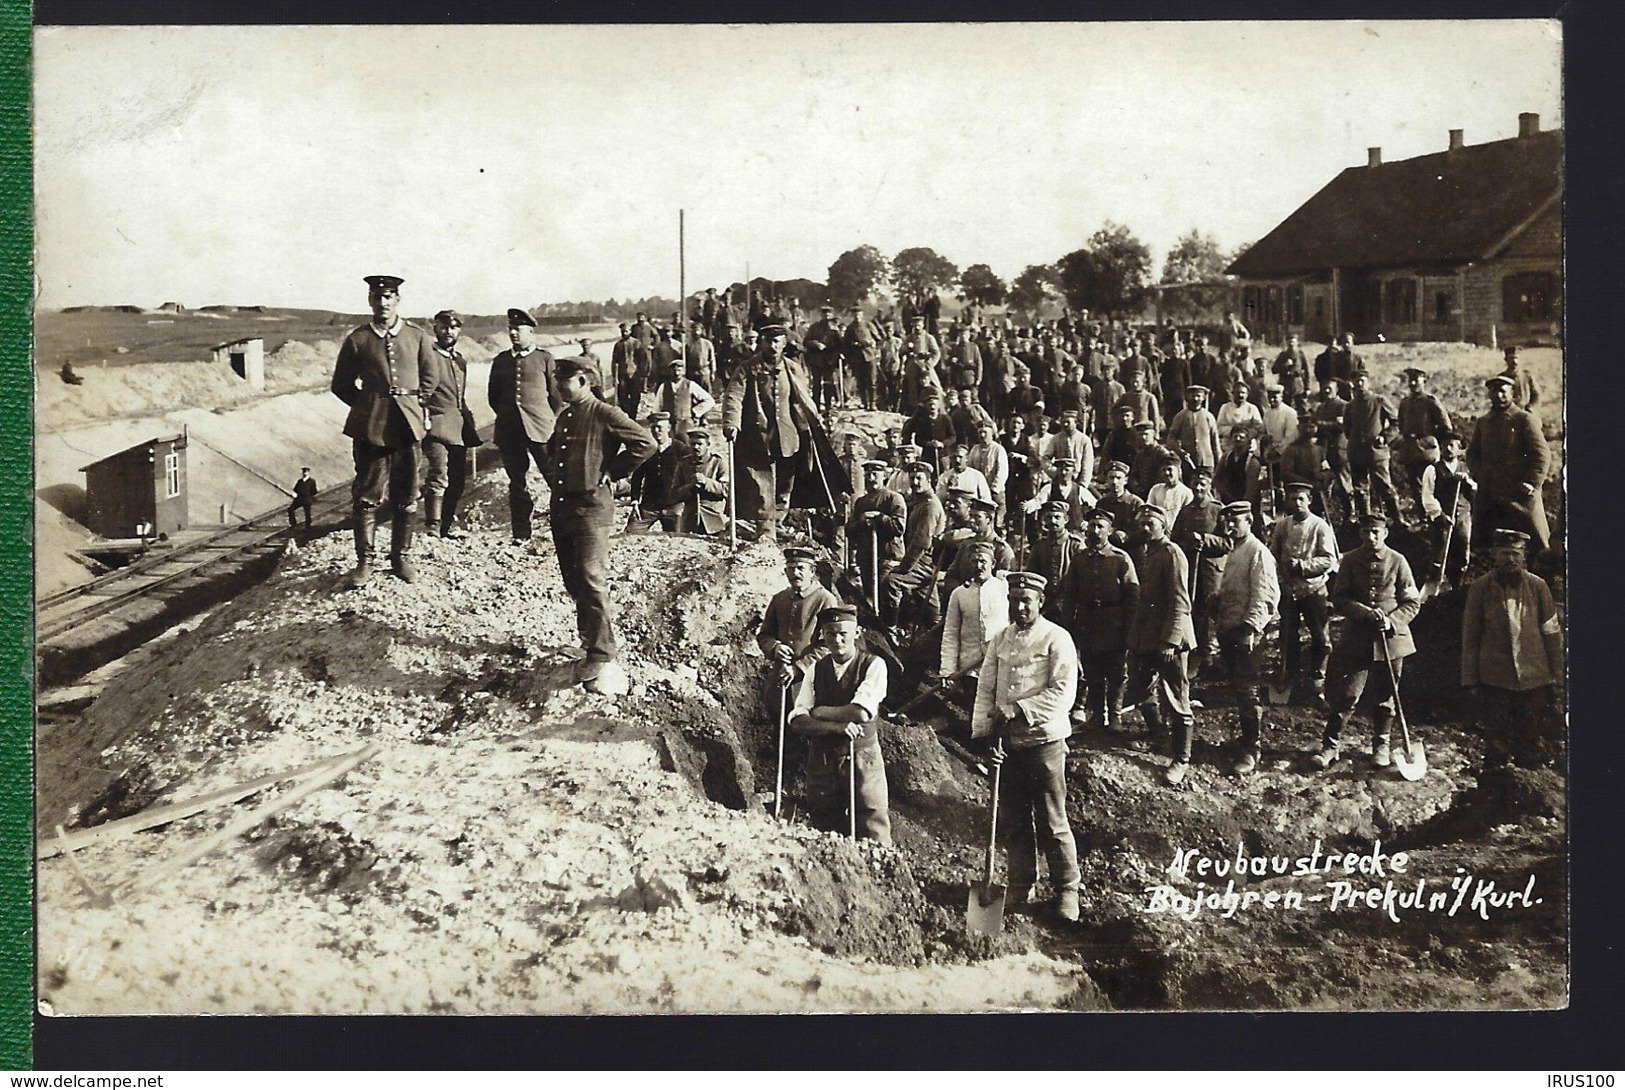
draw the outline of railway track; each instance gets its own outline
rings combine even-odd
[[[112,616],[136,601],[160,597],[170,588],[234,561],[272,550],[280,550],[286,541],[303,530],[287,526],[285,509],[278,508],[159,554],[153,554],[80,585],[41,597],[36,604],[36,645],[43,646],[89,622]],[[351,486],[347,483],[318,493],[313,504],[312,523],[332,526],[335,516],[348,517]]]

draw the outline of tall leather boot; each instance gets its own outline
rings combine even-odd
[[[415,573],[408,556],[413,536],[413,511],[396,510],[393,516],[391,550],[391,566],[393,574],[404,582],[410,583],[415,581]]]
[[[512,536],[515,542],[528,541],[532,535],[532,516],[534,504],[528,492],[510,493],[510,511]]]
[[[349,589],[358,589],[365,586],[371,579],[373,554],[377,523],[377,508],[358,506],[353,510],[353,528],[357,565],[347,581]]]
[[[424,524],[428,532],[432,535],[441,534],[441,528],[442,496],[431,492],[426,494],[424,498],[424,505],[425,515]]]

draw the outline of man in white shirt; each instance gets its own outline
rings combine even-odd
[[[1299,429],[1299,420],[1296,410],[1283,402],[1284,388],[1276,383],[1265,386],[1267,403],[1261,414],[1264,434],[1268,441],[1266,451],[1277,455],[1296,439]]]
[[[1242,727],[1242,753],[1235,766],[1236,775],[1250,774],[1261,759],[1261,733],[1263,722],[1263,697],[1260,681],[1264,634],[1281,597],[1275,561],[1263,542],[1252,533],[1253,507],[1244,500],[1225,504],[1222,525],[1232,544],[1220,579],[1216,621],[1219,631],[1220,652],[1234,692]]]
[[[989,486],[993,501],[998,505],[1002,518],[1010,469],[1008,453],[999,440],[996,425],[989,421],[981,424],[979,441],[969,452],[968,465],[982,474]]]
[[[1053,474],[1055,460],[1062,458],[1071,458],[1076,465],[1078,479],[1084,481],[1092,480],[1094,468],[1094,449],[1090,437],[1078,428],[1078,414],[1070,409],[1061,413],[1059,421],[1060,430],[1044,439],[1041,450],[1041,466],[1045,472]]]
[[[1180,511],[1195,498],[1192,490],[1180,480],[1180,464],[1175,461],[1166,461],[1160,469],[1160,480],[1151,487],[1146,498],[1147,502],[1167,512],[1170,525],[1177,519]]]
[[[995,555],[993,542],[975,541],[968,546],[972,558],[968,580],[953,590],[949,598],[941,645],[940,676],[947,678],[963,672],[968,684],[973,685],[984,658],[987,645],[993,636],[1008,623],[1008,585],[995,574]]]
[[[971,736],[991,743],[990,761],[1002,769],[999,826],[1008,855],[1009,881],[1007,904],[1025,905],[1037,878],[1037,857],[1040,846],[1045,854],[1058,915],[1067,922],[1078,921],[1080,876],[1076,846],[1066,811],[1066,740],[1071,734],[1069,714],[1076,697],[1078,661],[1073,641],[1063,627],[1041,616],[1047,581],[1035,573],[1017,572],[1009,574],[1010,623],[992,638],[978,679]]]
[[[1230,400],[1221,406],[1217,414],[1218,436],[1221,449],[1230,450],[1230,437],[1237,428],[1247,427],[1252,434],[1258,434],[1263,428],[1262,415],[1258,407],[1247,400],[1247,389],[1244,383],[1234,383],[1230,392]]]

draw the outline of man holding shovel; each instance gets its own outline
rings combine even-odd
[[[1076,697],[1078,661],[1073,641],[1063,627],[1041,616],[1047,585],[1042,575],[1017,571],[1008,575],[1010,624],[992,637],[978,678],[971,736],[991,743],[990,761],[1002,771],[997,821],[1009,856],[1009,904],[1025,904],[1037,879],[1037,855],[1041,847],[1046,857],[1058,915],[1069,923],[1078,921],[1080,874],[1075,842],[1066,811],[1066,738],[1072,733],[1068,715]]]
[[[1389,729],[1399,699],[1396,687],[1405,658],[1417,651],[1408,626],[1422,607],[1421,596],[1405,556],[1387,546],[1388,524],[1380,512],[1369,513],[1361,519],[1363,543],[1341,556],[1331,594],[1332,609],[1346,619],[1332,650],[1325,698],[1331,710],[1320,750],[1310,758],[1311,767],[1322,771],[1338,760],[1340,729],[1365,692],[1368,677],[1375,673],[1372,762],[1384,769],[1392,763]]]
[[[831,831],[847,830],[856,837],[891,846],[887,783],[878,732],[878,711],[887,689],[887,669],[883,659],[858,649],[857,611],[851,606],[837,605],[819,612],[819,640],[827,653],[802,674],[789,719],[789,727],[809,740],[805,778],[809,811],[814,826]]]

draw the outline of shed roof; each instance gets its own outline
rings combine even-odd
[[[170,435],[161,436],[136,444],[80,467],[80,472],[87,472],[96,467],[125,458],[138,452],[144,452],[148,449],[162,443],[173,443],[179,450],[186,447],[186,436],[183,432]]]
[[[1561,202],[1562,132],[1552,130],[1371,166],[1347,168],[1231,264],[1228,273],[1254,278],[1300,274],[1334,268],[1376,268],[1412,265],[1456,264],[1493,258],[1541,213]]]

